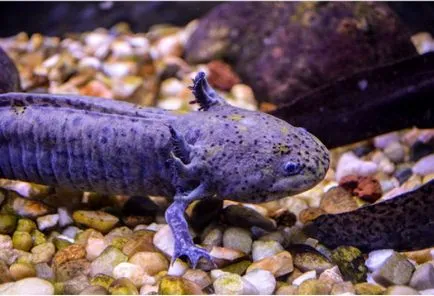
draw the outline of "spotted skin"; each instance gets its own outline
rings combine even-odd
[[[415,190],[406,193],[389,200],[379,203],[360,208],[354,211],[338,214],[333,214],[322,215],[309,224],[306,225],[304,231],[309,235],[317,239],[322,243],[329,247],[333,248],[342,245],[349,245],[357,247],[366,252],[377,249],[385,249],[390,248],[403,251],[419,249],[431,247],[433,243],[434,233],[434,179]]]
[[[135,195],[164,195],[174,200],[166,212],[166,218],[175,237],[175,252],[172,258],[186,256],[194,267],[201,257],[212,259],[206,251],[195,246],[190,236],[184,216],[185,208],[195,199],[216,198],[250,202],[262,202],[277,199],[309,189],[323,179],[329,166],[329,153],[321,142],[302,128],[296,128],[277,118],[260,112],[253,112],[230,106],[208,84],[203,73],[199,73],[195,79],[192,89],[202,111],[181,115],[154,108],[142,108],[126,103],[103,99],[75,96],[63,96],[42,94],[8,93],[0,94],[0,178],[16,179],[78,190]]]

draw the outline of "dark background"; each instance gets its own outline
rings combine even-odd
[[[134,31],[147,31],[151,25],[165,23],[169,23],[177,25],[184,25],[193,19],[198,18],[222,2],[113,2],[111,8],[103,9],[107,2],[0,2],[0,37],[7,37],[23,31],[29,33],[41,33],[45,35],[60,36],[69,32],[79,32],[91,30],[98,27],[104,27],[108,28],[119,22],[125,21],[129,23]],[[408,26],[412,33],[423,31],[428,31],[434,35],[434,2],[390,2],[389,4]]]

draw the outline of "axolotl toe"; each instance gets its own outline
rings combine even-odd
[[[205,73],[197,73],[192,90],[197,102],[200,106],[200,111],[181,114],[155,108],[145,108],[122,102],[90,97],[23,93],[0,93],[0,178],[15,179],[79,190],[135,195],[164,195],[173,200],[165,215],[174,236],[175,246],[172,260],[185,255],[194,267],[201,257],[212,259],[205,250],[194,245],[184,215],[185,208],[194,200],[209,198],[228,199],[253,203],[279,199],[311,188],[324,178],[329,165],[329,153],[321,142],[302,128],[293,127],[286,122],[264,113],[249,111],[231,106],[210,87],[205,78]]]

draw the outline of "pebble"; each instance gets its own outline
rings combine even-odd
[[[39,264],[35,264],[35,268],[37,277],[51,281],[53,281],[55,277],[54,273],[53,268],[46,263],[37,263]]]
[[[9,214],[0,214],[0,234],[11,234],[15,230],[17,223],[17,216]]]
[[[103,233],[107,233],[118,223],[119,219],[112,215],[102,211],[74,211],[73,216],[74,222],[85,225],[89,227],[93,228]]]
[[[383,294],[390,295],[419,295],[419,292],[416,290],[410,287],[401,285],[394,285],[396,286],[391,286],[387,288],[386,292]]]
[[[248,281],[258,290],[260,295],[271,295],[275,289],[276,285],[276,280],[271,272],[264,270],[260,269],[256,269],[246,273],[247,274],[243,276],[244,279]]]
[[[182,277],[190,281],[195,283],[202,289],[206,288],[207,287],[212,284],[212,281],[209,275],[204,271],[197,269],[188,269],[183,275]]]
[[[128,260],[128,257],[115,247],[107,247],[100,256],[95,259],[91,264],[90,269],[90,276],[94,276],[98,274],[103,274],[107,275],[112,276],[113,268],[119,264]]]
[[[69,213],[67,209],[63,207],[60,207],[56,210],[58,211],[59,221],[58,219],[59,225],[60,227],[64,227],[69,225],[73,223],[73,221],[72,217]]]
[[[276,290],[275,294],[278,295],[298,295],[298,287],[293,285],[283,285]]]
[[[245,280],[240,276],[236,274],[225,273],[220,276],[213,282],[213,286],[214,290],[217,295],[223,294],[224,295],[242,295],[248,294],[255,295],[260,293],[249,281]]]
[[[183,261],[177,258],[172,264],[171,263],[167,272],[167,275],[172,276],[177,276],[179,277],[183,275],[187,270],[189,266]]]
[[[127,278],[121,278],[113,281],[109,287],[108,290],[111,295],[138,295],[139,293],[137,289],[131,281]]]
[[[412,263],[404,256],[398,253],[394,252],[385,261],[373,274],[373,279],[378,283],[384,286],[397,285],[405,285],[409,283],[412,275],[414,271],[414,267]]]
[[[88,238],[85,246],[86,254],[86,258],[91,261],[92,261],[96,258],[101,255],[101,253],[108,247],[107,243],[104,239],[103,235],[101,233],[94,231],[92,231]]]
[[[205,232],[206,233],[203,238],[202,241],[202,245],[207,246],[221,246],[223,243],[223,232],[222,227],[214,227],[210,230]]]
[[[332,251],[331,257],[333,261],[337,264],[343,276],[344,280],[349,281],[356,283],[366,281],[367,273],[367,268],[364,264],[364,259],[361,251],[355,247],[347,246],[340,246]]]
[[[301,223],[306,224],[307,222],[315,220],[318,217],[327,213],[323,209],[314,207],[316,208],[309,208],[302,210],[299,214],[299,219]]]
[[[375,151],[370,159],[378,165],[378,171],[387,174],[391,174],[394,172],[395,168],[395,167],[394,163],[390,161],[390,160],[384,153],[380,151]]]
[[[63,249],[58,251],[54,257],[53,262],[54,265],[59,265],[65,262],[75,260],[81,259],[85,258],[86,254],[86,252],[83,246],[78,244],[73,244],[69,246],[64,248]]]
[[[332,267],[325,270],[320,274],[319,279],[332,284],[342,283],[344,282],[343,277],[337,265]]]
[[[19,280],[24,278],[35,277],[36,275],[36,271],[33,265],[28,263],[21,262],[17,262],[12,264],[9,268],[10,275],[15,279],[13,280]]]
[[[413,172],[416,174],[423,176],[429,175],[434,173],[434,154],[432,154],[422,158],[418,161],[416,163],[413,168]]]
[[[139,294],[142,295],[157,295],[158,293],[158,286],[156,285],[143,285],[140,289]]]
[[[30,233],[36,229],[36,223],[31,220],[27,218],[22,218],[18,220],[18,225],[17,223],[16,231],[22,231]]]
[[[421,290],[434,289],[434,266],[428,262],[417,267],[411,278],[409,285],[414,288],[418,290]]]
[[[173,256],[174,252],[174,240],[172,232],[169,225],[164,225],[161,229],[157,231],[153,238],[153,243],[156,248],[165,254],[171,257]]]
[[[47,242],[49,243],[43,243],[36,246],[31,249],[31,253],[33,254],[32,259],[33,263],[35,264],[42,263],[46,263],[50,262],[53,257],[55,253],[55,248],[54,244]]]
[[[52,228],[57,225],[57,224],[59,220],[59,215],[57,214],[50,214],[52,215],[47,215],[40,217],[37,218],[38,229],[42,231],[48,229]]]
[[[360,158],[367,155],[374,150],[374,147],[372,145],[364,144],[365,145],[358,146],[351,151],[354,153],[355,157],[356,155],[359,159]]]
[[[348,295],[355,294],[355,289],[352,283],[348,281],[344,282],[338,283],[333,284],[332,289],[330,293],[331,295],[350,294]]]
[[[312,270],[314,270],[319,274],[328,269],[333,267],[333,266],[327,259],[320,255],[316,253],[308,252],[297,252],[294,257],[293,260],[294,266],[298,268],[300,271],[304,272]]]
[[[129,263],[127,262],[123,262],[119,264],[113,269],[113,277],[116,279],[122,278],[124,277],[129,279],[135,286],[139,288],[143,283],[145,273],[142,267],[138,265]]]
[[[370,161],[365,161],[361,160],[355,156],[351,151],[346,153],[342,154],[337,164],[335,176],[337,181],[346,176],[351,175],[364,176],[368,176],[372,175],[376,173],[378,169],[378,165],[374,162]]]
[[[320,281],[322,280],[313,279],[309,279],[304,281],[299,285],[298,290],[298,294],[303,295],[325,295],[329,294],[332,288],[332,285],[326,282]]]
[[[359,283],[354,286],[356,294],[359,295],[380,295],[384,293],[386,289],[381,286],[374,284],[368,283],[364,282],[366,283]]]
[[[232,87],[239,83],[241,81],[238,75],[232,70],[231,66],[221,61],[216,60],[207,64],[208,69],[209,73],[207,78],[211,86],[221,90],[228,91],[232,89]]]
[[[273,240],[267,241],[258,240],[253,242],[252,253],[252,257],[253,261],[258,261],[267,257],[273,256],[280,252],[284,250],[284,249],[280,243],[276,241],[271,241]]]
[[[196,284],[184,278],[171,276],[165,276],[160,281],[158,290],[158,294],[165,295],[200,295],[204,294],[201,288]]]
[[[373,272],[380,268],[386,261],[392,254],[393,256],[394,250],[392,249],[381,249],[383,250],[378,250],[372,251],[368,254],[368,258],[365,262],[366,267],[370,270],[369,271]]]
[[[433,260],[434,251],[434,247],[430,247],[432,248],[428,248],[414,251],[404,252],[403,251],[403,255],[407,257],[409,260],[413,260],[414,261],[418,264],[420,264]]]
[[[242,275],[246,272],[247,268],[252,264],[252,262],[248,260],[244,260],[239,262],[233,263],[222,268],[223,271],[237,274]]]
[[[321,199],[320,208],[326,212],[332,214],[336,214],[350,211],[354,210],[358,208],[357,202],[348,191],[341,187],[337,186],[332,188],[325,193]]]
[[[10,283],[0,284],[0,294],[9,295],[13,294],[18,295],[32,294],[41,295],[54,295],[54,288],[52,284],[48,281],[42,279],[31,277],[33,278],[27,278],[14,282]]]
[[[161,253],[157,252],[138,252],[131,257],[128,261],[139,266],[143,268],[146,273],[152,276],[156,274],[169,268],[169,262]]]
[[[226,248],[222,247],[213,246],[209,254],[213,257],[217,259],[222,259],[226,260],[233,261],[239,258],[245,257],[245,255],[243,252],[236,250]]]
[[[87,276],[90,272],[90,262],[85,259],[79,259],[75,260],[67,261],[59,265],[56,265],[54,269],[56,281],[68,281],[74,279],[75,277],[82,276]]]
[[[292,282],[293,285],[297,286],[301,285],[304,281],[312,279],[316,279],[317,275],[316,271],[315,270],[311,270],[311,271],[306,272],[302,274],[295,278]]]
[[[16,249],[28,252],[32,247],[33,243],[31,235],[29,233],[21,231],[15,231],[13,234],[12,238],[13,246]]]
[[[27,199],[17,197],[13,200],[13,204],[12,206],[15,213],[21,216],[33,218],[45,215],[51,210],[46,206],[41,203],[31,200],[25,200]]]
[[[229,248],[233,249],[238,250],[247,254],[251,251],[252,247],[252,240],[250,232],[242,228],[236,227],[229,227],[224,231],[223,236],[223,245],[225,248]]]
[[[395,163],[399,163],[403,161],[404,161],[406,153],[405,150],[404,146],[401,143],[397,142],[393,142],[391,143],[385,147],[384,152],[387,157],[392,161]]]
[[[248,272],[257,268],[267,270],[273,273],[277,277],[290,273],[294,268],[291,254],[286,251],[282,251],[276,254],[276,255],[264,258],[258,261],[254,262],[248,267],[247,272]]]
[[[140,232],[136,231],[132,236],[125,244],[122,249],[123,253],[130,257],[135,254],[135,253],[144,251],[146,252],[150,251],[151,252],[156,251],[156,249],[153,244],[154,232],[146,230],[141,230]]]
[[[394,142],[399,142],[400,138],[399,134],[396,132],[393,132],[389,133],[381,135],[378,136],[373,139],[374,146],[379,149],[384,149],[389,145]]]
[[[428,290],[423,290],[419,291],[419,294],[424,295],[433,295],[434,293],[434,289],[426,289]]]
[[[0,234],[0,250],[12,249],[13,247],[13,245],[11,237],[7,235],[4,235]]]
[[[95,286],[91,285],[82,290],[79,294],[80,295],[108,295],[108,291],[103,287],[99,286]]]
[[[402,167],[404,168],[397,169],[395,173],[394,172],[394,176],[399,182],[399,184],[402,184],[409,180],[412,175],[413,175],[413,171],[412,168],[406,167]]]
[[[301,212],[309,207],[307,201],[301,198],[297,197],[288,197],[290,198],[283,199],[281,202],[285,203],[281,206],[286,210],[288,210],[288,211],[293,213],[295,216],[299,216]]]

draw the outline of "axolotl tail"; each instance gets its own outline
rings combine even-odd
[[[330,214],[321,216],[305,226],[304,232],[317,239],[322,243],[329,247],[333,248],[342,245],[349,245],[357,247],[364,251],[368,251],[379,249],[392,248],[396,250],[414,250],[434,246],[434,180],[430,181],[416,190],[408,192],[389,200],[376,204],[360,208],[354,211],[334,215]]]

